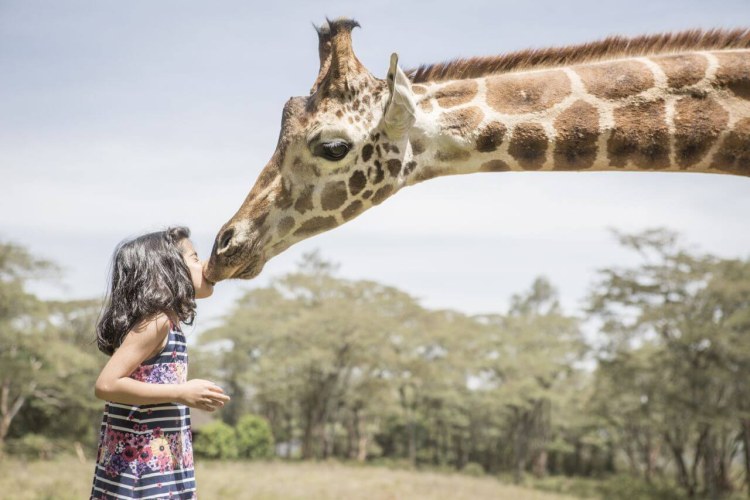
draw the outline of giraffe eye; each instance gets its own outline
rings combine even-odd
[[[329,160],[336,161],[343,159],[346,156],[350,149],[349,143],[341,140],[336,140],[328,142],[323,142],[318,145],[315,150],[315,156],[321,156]]]

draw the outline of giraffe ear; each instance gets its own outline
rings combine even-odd
[[[394,140],[402,137],[411,127],[414,123],[416,106],[414,94],[411,88],[411,83],[398,64],[398,54],[392,53],[390,60],[390,65],[387,77],[387,81],[389,90],[389,96],[386,104],[382,121],[383,128],[389,139]]]

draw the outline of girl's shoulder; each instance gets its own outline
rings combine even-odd
[[[142,319],[135,324],[131,331],[139,332],[148,330],[157,332],[160,334],[167,334],[173,327],[172,320],[169,314],[164,312],[159,312]]]
[[[163,346],[168,342],[169,332],[173,331],[174,327],[173,321],[167,313],[160,312],[143,319],[136,324],[127,335],[123,344],[129,344],[133,346],[134,342],[150,349],[149,354],[160,351]]]

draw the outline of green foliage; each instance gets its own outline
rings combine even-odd
[[[481,464],[474,462],[470,462],[465,465],[463,469],[461,469],[462,473],[472,476],[478,477],[486,475],[484,468]]]
[[[533,479],[528,481],[528,485],[541,490],[569,495],[579,498],[598,498],[610,500],[676,500],[685,498],[676,485],[662,481],[650,484],[641,478],[623,474],[615,475],[596,480],[578,477],[552,476],[541,479]]]
[[[196,434],[193,445],[193,449],[196,456],[215,459],[233,459],[238,458],[239,452],[237,442],[237,436],[234,428],[223,422],[219,421],[215,421],[205,425],[201,428],[200,432]]]
[[[241,417],[236,426],[237,442],[238,452],[240,457],[253,459],[268,458],[273,455],[274,447],[273,435],[269,424],[267,420],[259,416],[251,414],[248,414]]]
[[[582,497],[625,498],[729,497],[750,475],[744,460],[750,441],[750,260],[719,259],[684,248],[678,235],[660,228],[616,237],[639,258],[632,266],[601,269],[591,289],[585,319],[564,314],[555,287],[542,276],[511,298],[508,312],[470,316],[453,310],[428,310],[407,293],[376,282],[335,277],[337,267],[314,253],[305,255],[297,270],[246,292],[219,326],[201,335],[201,346],[192,350],[193,376],[221,381],[233,399],[220,413],[226,423],[211,423],[196,433],[195,455],[214,458],[270,456],[275,437],[293,457],[354,460],[439,471],[460,470],[467,474],[491,474]],[[103,360],[91,342],[98,302],[44,302],[26,291],[26,283],[51,269],[17,246],[0,247],[0,381],[9,396],[5,414],[20,402],[6,436],[33,456],[53,436],[94,438],[102,406],[91,395],[91,385]],[[581,324],[588,319],[595,332],[584,342]]]
[[[59,444],[54,442],[53,440],[46,436],[34,433],[28,433],[21,437],[7,442],[7,451],[14,456],[21,457],[28,459],[38,459],[47,460],[52,459],[59,450]]]
[[[223,412],[227,422],[236,422],[241,414],[252,411],[268,417],[275,435],[284,441],[300,437],[303,458],[334,455],[363,460],[375,453],[394,458],[408,458],[412,465],[461,468],[469,461],[469,451],[478,456],[502,448],[501,466],[515,462],[523,465],[547,445],[565,421],[552,417],[569,393],[580,394],[571,364],[582,356],[583,346],[577,320],[561,313],[555,288],[543,278],[536,280],[529,292],[515,295],[510,314],[471,317],[452,310],[427,311],[407,294],[375,282],[342,280],[333,275],[334,266],[309,253],[300,266],[300,271],[273,280],[268,287],[252,289],[241,298],[221,326],[205,333],[200,339],[208,352],[221,352],[213,378],[221,378],[233,397],[233,409]],[[470,391],[468,382],[476,380],[477,386]],[[440,443],[460,443],[461,449]]]
[[[662,482],[650,484],[641,479],[630,476],[622,475],[618,475],[596,484],[596,489],[603,498],[618,500],[679,500],[685,497],[683,494],[676,485],[670,485]]]
[[[640,254],[642,262],[635,267],[603,269],[590,299],[590,312],[602,321],[603,340],[599,349],[599,362],[594,391],[588,407],[601,421],[613,444],[623,451],[631,468],[641,472],[648,481],[671,460],[675,480],[686,495],[693,496],[700,492],[710,497],[722,496],[732,489],[730,474],[735,447],[749,445],[747,381],[750,376],[750,324],[747,320],[750,309],[750,262],[720,261],[710,256],[696,255],[681,247],[678,235],[664,230],[650,230],[636,235],[619,235],[621,243]]]
[[[2,395],[0,407],[0,453],[6,439],[22,437],[30,433],[42,434],[49,437],[83,440],[93,447],[98,433],[96,418],[101,418],[101,405],[92,396],[92,384],[103,362],[92,343],[94,322],[99,311],[99,302],[90,300],[68,301],[45,301],[26,291],[30,282],[40,279],[56,279],[59,274],[55,265],[34,256],[24,248],[12,243],[0,242],[0,391]]]

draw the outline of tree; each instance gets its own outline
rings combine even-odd
[[[43,356],[43,343],[39,337],[40,324],[44,317],[44,305],[40,300],[25,290],[27,281],[41,277],[53,270],[53,265],[49,262],[35,258],[24,247],[3,241],[0,245],[0,451],[1,453],[12,422],[27,402],[36,394],[39,383],[38,374],[44,365]]]
[[[9,436],[34,432],[48,436],[79,438],[85,435],[88,441],[94,441],[98,431],[92,420],[98,408],[90,394],[95,375],[101,364],[96,358],[93,331],[93,326],[101,304],[97,301],[43,301],[25,289],[32,280],[56,278],[59,274],[55,265],[50,262],[36,258],[21,246],[11,243],[0,243],[0,452]]]
[[[688,496],[696,496],[701,486],[706,496],[717,497],[732,489],[729,472],[736,449],[737,423],[742,421],[742,399],[747,391],[739,372],[745,369],[750,358],[748,342],[748,278],[747,263],[721,261],[711,256],[699,255],[684,248],[677,234],[663,229],[654,229],[631,235],[616,234],[623,245],[639,253],[643,261],[636,267],[603,269],[590,297],[589,311],[600,320],[604,340],[599,353],[600,367],[597,373],[598,388],[594,405],[620,437],[618,445],[624,449],[634,469],[641,469],[647,481],[660,469],[662,448],[668,451],[675,464],[676,479]]]
[[[329,456],[333,451],[336,428],[343,423],[347,427],[353,455],[364,459],[367,440],[366,418],[381,400],[377,392],[387,390],[388,369],[382,349],[416,307],[411,298],[393,288],[367,281],[347,281],[332,276],[335,266],[322,260],[315,254],[307,254],[298,271],[274,280],[268,287],[250,290],[239,300],[222,325],[205,333],[200,340],[204,345],[227,340],[232,347],[221,352],[223,370],[219,375],[225,379],[229,387],[253,396],[257,411],[269,419],[275,435],[285,439],[293,438],[296,428],[301,428],[302,450],[304,458]]]
[[[553,438],[553,409],[560,405],[559,391],[574,375],[576,361],[581,359],[585,348],[577,319],[564,315],[560,308],[556,290],[545,278],[537,278],[527,293],[513,296],[508,315],[491,315],[483,318],[486,323],[494,327],[486,342],[486,355],[481,366],[482,371],[488,374],[488,387],[493,397],[500,402],[505,432],[501,439],[509,443],[515,482],[520,482],[524,472],[532,461],[536,475],[544,475],[547,469],[548,447]]]

